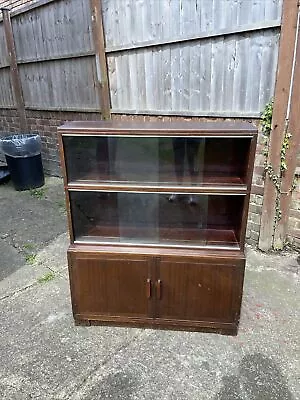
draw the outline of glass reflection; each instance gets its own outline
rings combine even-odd
[[[182,184],[185,173],[185,158],[187,158],[188,166],[188,171],[191,181],[195,183],[199,174],[199,169],[200,169],[198,153],[201,139],[179,138],[173,138],[172,142],[174,154],[174,161],[176,177],[179,184]]]
[[[73,227],[76,240],[86,241],[146,244],[157,244],[174,245],[178,244],[198,246],[210,244],[214,245],[227,244],[231,246],[237,245],[239,241],[239,228],[244,196],[195,195],[196,200],[194,204],[190,203],[188,195],[178,194],[175,202],[170,202],[169,195],[160,193],[96,192],[77,192],[70,192]]]
[[[96,137],[64,137],[65,152],[68,180],[73,182],[78,180],[83,182],[92,181],[113,183],[175,185],[226,184],[240,184],[244,182],[247,166],[247,154],[249,143],[248,139],[191,138],[187,137],[119,137],[100,136]]]

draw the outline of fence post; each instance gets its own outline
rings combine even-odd
[[[5,8],[2,8],[3,19],[5,34],[7,48],[9,56],[10,68],[11,78],[13,90],[17,108],[18,113],[20,120],[20,130],[25,131],[27,130],[27,125],[24,100],[21,81],[18,68],[16,53],[15,45],[12,28],[10,13],[9,9]]]
[[[102,7],[101,0],[90,0],[91,11],[92,17],[92,27],[94,43],[96,60],[97,80],[96,84],[99,89],[99,95],[101,103],[101,112],[103,119],[111,119],[110,106],[110,96],[108,76],[106,57],[105,50],[105,43],[102,12]]]
[[[287,169],[283,174],[281,186],[281,197],[280,202],[281,218],[275,228],[274,241],[274,247],[280,249],[284,247],[287,234],[290,211],[290,207],[292,195],[292,189],[297,162],[297,154],[299,150],[300,142],[299,110],[300,98],[300,29],[299,25],[300,21],[300,7],[299,5],[298,13],[297,36],[294,58],[294,70],[292,78],[292,83],[289,109],[287,117],[287,132],[293,135],[289,140],[289,146],[286,152],[286,161]]]
[[[284,0],[283,5],[278,63],[273,112],[272,127],[270,138],[269,147],[268,162],[271,164],[276,175],[280,175],[280,153],[286,127],[288,106],[290,90],[292,83],[292,75],[294,55],[294,47],[296,39],[298,8],[298,0]],[[274,237],[276,226],[276,202],[277,196],[282,197],[277,192],[273,182],[267,174],[266,176],[262,212],[259,242],[259,249],[266,251],[272,249],[274,242]]]

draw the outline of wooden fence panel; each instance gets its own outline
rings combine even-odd
[[[180,0],[138,0],[103,0],[103,10],[112,105],[112,112],[221,116],[248,116],[258,117],[264,106],[273,94],[277,64],[280,19],[282,4],[281,0]]]
[[[91,34],[89,2],[85,0],[67,0],[52,2],[41,7],[33,9],[29,12],[17,15],[12,20],[13,29],[16,46],[17,57],[18,61],[33,61],[62,56],[72,56],[91,51],[93,47]]]
[[[5,37],[4,26],[3,22],[0,22],[0,68],[3,67],[9,66],[9,58],[7,50],[6,42]]]
[[[54,1],[45,1],[41,4],[24,12],[18,13],[12,17],[12,24],[17,56],[17,60],[21,78],[25,107],[35,109],[53,109],[86,111],[99,111],[99,96],[95,86],[97,76],[91,25],[91,13],[89,1],[83,0],[58,0]],[[0,49],[4,48],[3,57],[1,52],[0,77],[1,86],[0,97],[0,107],[12,105],[12,96],[8,68],[1,68],[8,64],[8,59],[3,28],[3,23],[0,22]]]
[[[96,94],[94,82],[95,70],[95,61],[93,57],[79,58],[75,62],[71,59],[58,60],[40,63],[34,63],[24,64],[19,66],[23,89],[23,93],[26,107],[52,109],[57,108],[61,109],[88,110],[99,110],[99,102]]]
[[[232,35],[227,38],[220,37],[191,43],[176,44],[158,49],[149,49],[126,52],[118,55],[112,54],[108,56],[108,62],[110,77],[112,108],[114,112],[146,112],[152,110],[163,114],[169,112],[199,115],[252,116],[258,116],[260,112],[273,94],[277,64],[278,35],[269,30],[263,33],[259,32],[241,35]]]
[[[15,103],[14,97],[12,89],[10,74],[10,68],[9,67],[1,69],[0,78],[0,98],[1,100],[0,107],[13,107]]]
[[[158,0],[102,0],[102,4],[104,19],[104,25],[106,37],[106,44],[108,49],[122,45],[144,42],[157,39],[164,41],[182,36],[188,36],[197,33],[218,30],[269,21],[280,20],[281,16],[282,0]]]
[[[132,113],[251,117],[257,117],[274,92],[282,0],[102,0],[104,26],[112,108],[114,113]],[[99,110],[99,95],[95,85],[98,80],[95,65],[90,2],[86,0],[44,0],[39,6],[13,16],[12,23],[26,107],[57,108],[89,110]],[[6,71],[3,67],[7,65],[8,57],[3,36],[3,26],[0,21],[0,81],[5,82]],[[0,107],[8,103],[9,93],[0,93]]]

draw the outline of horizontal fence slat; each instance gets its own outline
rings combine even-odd
[[[173,116],[208,117],[233,118],[260,118],[260,112],[253,112],[223,111],[192,111],[170,110],[164,110],[156,109],[150,110],[146,109],[142,110],[126,109],[114,109],[110,109],[112,114],[138,115],[142,115]]]
[[[280,27],[280,21],[276,20],[277,21],[269,21],[263,22],[232,28],[227,28],[223,30],[218,29],[214,31],[208,32],[203,32],[195,35],[184,37],[179,37],[168,40],[162,41],[158,40],[152,41],[139,42],[117,46],[107,46],[105,50],[108,53],[136,50],[139,49],[143,49],[151,47],[163,46],[188,42],[201,40],[206,39],[211,39],[216,37],[247,33],[262,30],[272,29]]]
[[[41,105],[37,106],[26,106],[25,109],[28,110],[47,111],[58,111],[77,112],[94,112],[99,113],[99,108],[97,107],[87,107],[81,108],[83,107],[60,106],[62,107],[56,106],[50,106],[46,107]]]
[[[56,56],[38,59],[36,59],[18,60],[17,63],[19,65],[34,63],[40,63],[53,61],[62,60],[74,59],[87,57],[91,57],[95,55],[94,51],[90,51],[88,52],[78,53],[62,55],[63,56]],[[2,68],[6,68],[10,65],[9,64],[1,66],[0,65],[0,69]]]
[[[37,0],[33,3],[31,3],[27,5],[21,6],[16,9],[10,7],[6,7],[10,9],[11,9],[11,17],[14,17],[18,15],[26,13],[30,11],[44,6],[49,4],[50,3],[55,2],[62,1],[64,0]],[[0,15],[0,22],[3,20],[2,15]]]

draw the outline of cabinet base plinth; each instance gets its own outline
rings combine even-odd
[[[79,319],[75,317],[74,318],[74,322],[75,326],[90,326],[92,325],[90,320],[86,319]]]
[[[87,319],[80,317],[74,317],[75,325],[78,326],[101,326],[124,327],[148,329],[153,329],[181,331],[201,332],[208,333],[214,333],[224,335],[236,336],[238,332],[238,323],[225,323],[201,321],[194,322],[188,321],[164,320],[154,321],[140,320],[136,319],[128,320],[121,320],[117,318],[109,318]]]

